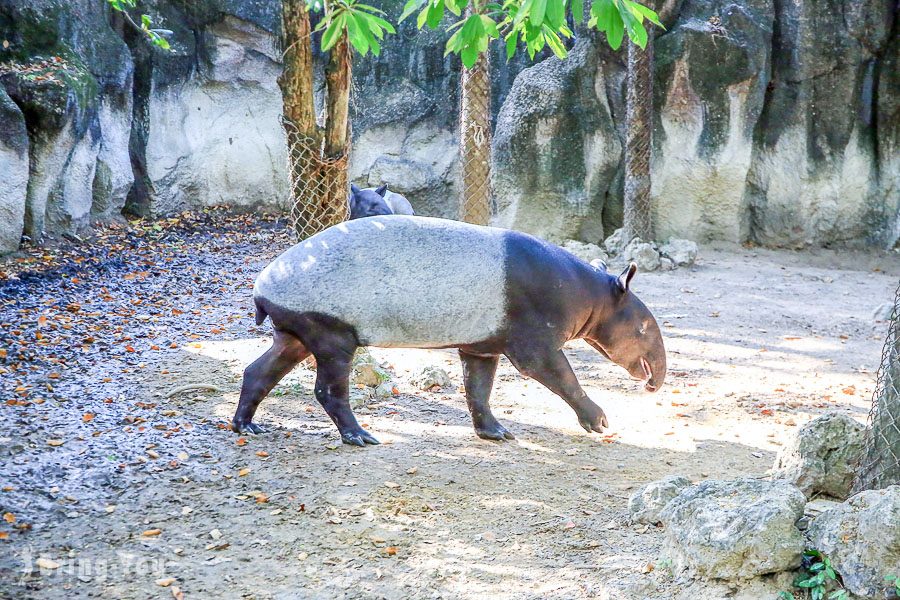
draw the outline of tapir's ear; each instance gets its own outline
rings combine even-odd
[[[351,193],[354,195],[358,194],[362,191],[361,190],[356,184],[351,184]]]
[[[590,265],[601,271],[606,272],[608,271],[607,265],[604,261],[598,258],[599,259],[594,259],[590,261]]]
[[[630,263],[628,267],[617,277],[617,285],[622,292],[626,292],[629,288],[630,282],[634,276],[637,270],[637,267],[635,263]]]
[[[377,188],[376,188],[375,192],[384,199],[387,189],[387,184],[383,184],[383,185]]]

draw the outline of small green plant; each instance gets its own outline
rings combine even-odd
[[[900,575],[891,574],[885,576],[885,581],[887,581],[889,585],[889,591],[893,591],[895,596],[900,597]]]
[[[848,600],[849,596],[847,591],[843,587],[839,575],[834,569],[829,559],[819,551],[814,549],[809,549],[803,553],[802,572],[794,582],[794,586],[803,590],[802,595],[798,596],[788,591],[781,591],[777,597],[782,600],[797,600],[801,598],[808,598],[812,600]]]

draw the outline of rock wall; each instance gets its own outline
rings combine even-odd
[[[657,238],[682,237],[793,246],[845,243],[894,245],[898,238],[897,210],[900,203],[900,178],[896,3],[891,0],[685,0],[680,5],[666,4],[671,22],[655,42],[655,104],[657,108],[652,169]],[[572,62],[549,60],[522,73],[504,107],[495,138],[495,187],[503,224],[530,229],[550,238],[580,237],[596,242],[621,220],[621,150],[624,132],[607,122],[623,122],[621,57],[611,55],[600,40],[581,38]],[[544,166],[550,156],[569,158],[554,162],[557,172]]]
[[[49,234],[78,234],[94,221],[118,217],[123,211],[153,215],[218,204],[270,210],[284,209],[287,199],[286,148],[280,121],[279,2],[268,0],[143,0],[140,7],[162,27],[173,30],[171,54],[153,49],[101,0],[0,0],[0,91],[0,253],[14,249],[23,234],[36,241]],[[894,244],[900,236],[900,103],[895,0],[654,0],[668,29],[656,39],[656,107],[653,189],[658,236],[751,241],[769,245]],[[580,32],[567,61],[550,57],[527,69],[527,58],[493,56],[494,178],[497,224],[522,229],[554,239],[577,238],[596,243],[621,223],[624,72],[621,53],[612,52],[598,35]],[[456,145],[458,59],[443,56],[443,32],[420,32],[408,21],[385,43],[381,57],[358,60],[354,68],[352,181],[368,185],[384,183],[408,196],[419,213],[451,217],[456,216],[458,164]],[[403,2],[386,0],[380,5],[395,19]]]

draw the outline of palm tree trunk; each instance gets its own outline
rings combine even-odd
[[[650,168],[652,141],[653,115],[653,36],[651,31],[644,50],[629,40],[627,44],[627,60],[628,64],[626,102],[626,125],[623,239],[627,242],[635,237],[639,237],[646,241],[652,240],[654,234],[652,216]]]
[[[460,86],[461,103],[460,112],[460,153],[462,177],[462,185],[459,212],[460,219],[469,223],[487,225],[491,216],[490,162],[491,158],[491,94],[489,54],[485,51],[471,68],[462,67]]]
[[[282,20],[284,52],[283,60],[284,64],[283,72],[278,81],[282,94],[285,118],[290,121],[299,132],[309,138],[318,138],[315,116],[313,89],[313,65],[311,39],[311,27],[306,0],[282,0]]]

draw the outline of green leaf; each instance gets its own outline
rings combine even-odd
[[[363,13],[367,19],[371,23],[375,23],[379,28],[384,30],[391,34],[396,34],[396,29],[392,24],[386,20],[376,15],[368,13]]]
[[[629,7],[633,13],[637,12],[652,23],[665,30],[665,28],[660,21],[657,13],[648,7],[635,2],[631,2],[631,0],[625,0],[629,3]]]
[[[519,8],[515,16],[514,23],[520,23],[528,16],[534,1],[535,0],[524,0],[522,4]]]
[[[362,30],[360,25],[352,14],[348,14],[348,18],[346,20],[348,37],[351,44],[357,51],[360,55],[365,56],[370,48],[366,37]]]
[[[321,48],[324,52],[330,50],[340,39],[346,27],[347,13],[341,12],[329,23],[322,37],[321,44]]]
[[[567,57],[567,51],[560,39],[553,31],[548,30],[544,32],[544,38],[547,44],[558,58],[563,59]]]
[[[624,36],[624,25],[621,18],[615,13],[611,20],[606,34],[608,43],[613,50],[618,50],[622,43]]]
[[[430,4],[429,7],[426,22],[431,29],[436,29],[440,23],[444,16],[444,0],[438,0],[435,2]]]
[[[150,26],[152,22],[150,16],[146,14],[142,14],[141,17],[141,24],[144,29],[149,29]]]
[[[534,26],[541,26],[543,23],[547,6],[547,0],[533,0],[532,2],[531,9],[528,16],[530,23]]]
[[[477,61],[479,54],[475,46],[468,46],[464,48],[460,54],[463,65],[467,68],[472,68]]]
[[[430,9],[430,4],[429,6],[421,10],[417,18],[417,28],[421,29],[425,25]]]
[[[634,16],[628,8],[620,4],[618,12],[624,24],[626,30],[631,41],[643,49],[646,45],[648,37],[646,30],[638,18]]]
[[[546,18],[550,26],[555,30],[557,30],[565,24],[565,4],[564,0],[547,0],[546,11]]]
[[[402,22],[418,9],[424,4],[426,0],[408,0],[405,5],[398,22]]]
[[[584,0],[572,0],[571,9],[575,23],[580,25],[583,21],[584,17]]]
[[[494,39],[499,38],[500,34],[497,25],[495,21],[489,17],[485,15],[480,15],[480,19],[483,27],[483,31],[487,33],[487,35]]]
[[[596,25],[599,31],[608,33],[614,20],[621,20],[611,0],[595,0],[591,7],[591,15],[596,21]]]
[[[507,36],[506,41],[506,50],[507,60],[511,59],[514,55],[516,50],[517,44],[517,36],[515,32],[514,32]]]

